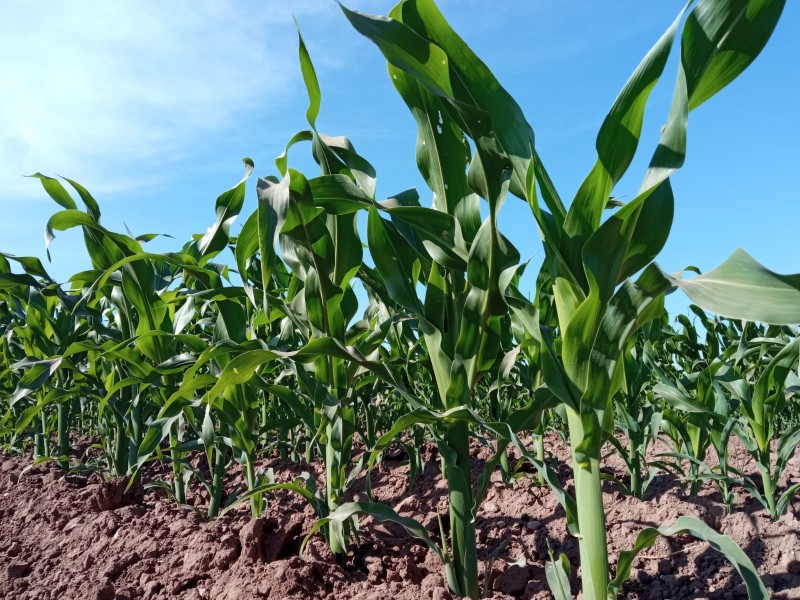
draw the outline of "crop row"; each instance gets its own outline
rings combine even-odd
[[[661,536],[689,532],[724,553],[743,577],[751,598],[768,597],[751,561],[732,541],[693,517],[641,531],[632,551],[622,553],[612,580],[608,560],[600,465],[607,443],[623,458],[630,476],[616,483],[640,498],[657,471],[673,471],[694,494],[705,480],[714,482],[730,509],[737,489],[755,495],[774,519],[783,514],[800,483],[779,489],[780,476],[800,440],[797,400],[800,308],[800,276],[777,276],[739,249],[720,267],[687,280],[667,274],[652,262],[668,238],[675,204],[669,178],[685,161],[688,114],[733,81],[759,54],[778,22],[784,3],[777,0],[703,0],[690,2],[633,72],[597,134],[597,161],[569,205],[563,203],[535,149],[533,132],[519,107],[429,0],[405,0],[385,19],[343,9],[353,27],[374,42],[389,62],[390,78],[418,124],[417,162],[435,199],[424,208],[415,189],[384,198],[377,193],[375,168],[343,137],[329,137],[316,131],[322,96],[311,59],[300,37],[300,64],[309,99],[307,129],[294,135],[276,161],[277,172],[257,181],[257,208],[233,235],[254,165],[245,158],[245,178],[217,198],[213,225],[173,252],[151,253],[144,248],[155,236],[113,232],[102,225],[99,204],[81,184],[36,174],[45,191],[62,208],[46,222],[48,247],[58,230],[80,229],[91,266],[59,284],[35,257],[0,256],[0,440],[9,452],[32,448],[35,460],[58,459],[65,470],[95,467],[135,481],[148,461],[167,461],[174,475],[167,485],[176,502],[185,504],[187,485],[203,485],[209,492],[208,517],[247,500],[255,517],[263,513],[271,491],[287,488],[307,499],[320,519],[308,535],[321,532],[334,555],[343,561],[362,515],[396,521],[440,556],[455,594],[479,597],[475,520],[491,474],[498,468],[508,481],[521,470],[507,458],[512,447],[559,499],[579,546],[584,600],[618,597],[636,554]],[[425,440],[437,444],[450,507],[438,537],[385,504],[344,501],[353,480],[370,471],[390,447],[403,445],[414,477],[422,468],[421,448]],[[625,204],[611,195],[637,153],[646,103],[676,43],[680,48],[673,103],[637,195]],[[498,227],[498,212],[514,196],[529,204],[546,256],[530,296],[520,289],[525,263]],[[307,474],[291,483],[276,483],[255,468],[259,457],[270,453],[324,464],[324,481]],[[565,492],[543,442],[548,428],[557,429],[571,444],[575,495]],[[673,327],[664,310],[664,295],[680,287],[697,305]],[[757,478],[727,464],[730,437],[740,438],[760,469]],[[568,561],[562,556],[548,564],[547,578],[557,599],[569,598]],[[311,178],[290,167],[289,150],[308,142],[321,173]],[[71,464],[69,447],[78,435],[96,438],[93,464]],[[474,484],[469,446],[477,440],[490,446],[493,455]],[[233,464],[241,464],[246,488],[225,496],[222,480]],[[674,449],[650,463],[648,449],[660,438]],[[208,475],[188,460],[202,452]],[[366,450],[354,461],[354,443]]]

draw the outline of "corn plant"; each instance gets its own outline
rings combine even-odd
[[[728,448],[731,435],[735,432],[738,425],[735,415],[737,404],[731,403],[724,392],[723,386],[731,371],[727,364],[717,359],[704,369],[686,374],[674,380],[663,377],[661,383],[656,385],[654,391],[658,397],[663,398],[668,406],[664,409],[665,429],[675,444],[675,451],[665,455],[679,461],[673,468],[681,478],[689,481],[688,495],[696,495],[704,481],[711,479],[718,487],[726,507],[731,512],[734,500],[728,462]],[[706,464],[708,450],[713,448],[719,463],[710,469]],[[685,459],[688,463],[688,472],[684,478],[681,463]]]
[[[304,43],[300,36],[300,62],[310,101],[307,117],[311,129],[295,136],[277,162],[282,182],[265,178],[259,181],[260,205],[269,215],[272,237],[262,248],[262,263],[269,265],[277,260],[275,238],[279,236],[282,255],[295,277],[294,305],[307,316],[310,341],[323,338],[337,342],[342,346],[353,345],[358,335],[374,350],[383,339],[373,334],[370,340],[364,340],[360,330],[348,331],[348,326],[357,311],[357,300],[351,284],[362,265],[362,245],[356,228],[356,211],[339,211],[325,206],[324,201],[345,191],[370,201],[375,193],[374,169],[357,154],[348,140],[328,138],[317,133],[316,122],[320,108],[321,96],[315,72]],[[307,396],[315,399],[315,422],[323,449],[326,471],[324,499],[327,505],[319,516],[324,517],[339,507],[350,480],[348,470],[356,421],[354,390],[359,367],[346,358],[332,354],[322,354],[313,361],[311,370],[307,370],[299,363],[295,364],[299,382],[304,384]],[[311,140],[314,157],[320,166],[321,176],[310,181],[301,173],[287,167],[288,149],[300,140]],[[358,528],[353,519],[326,525],[326,536],[330,550],[343,561],[350,535]]]
[[[351,323],[359,306],[351,283],[362,270],[362,247],[355,220],[359,203],[373,203],[375,191],[374,169],[354,149],[347,138],[331,138],[316,131],[321,96],[314,69],[301,36],[300,41],[300,61],[310,100],[307,116],[311,129],[296,134],[276,162],[281,178],[269,177],[258,179],[258,209],[245,223],[233,252],[243,281],[242,289],[259,322],[280,322],[280,329],[266,339],[242,340],[202,398],[209,404],[230,392],[230,386],[241,386],[242,393],[252,392],[252,385],[267,375],[266,365],[280,363],[293,382],[293,388],[266,382],[256,385],[283,402],[311,435],[305,451],[309,460],[316,452],[325,466],[325,487],[320,489],[309,474],[297,482],[248,486],[251,503],[262,493],[285,488],[304,496],[314,507],[331,551],[343,564],[351,536],[358,533],[355,515],[342,520],[327,520],[328,515],[338,509],[347,490],[360,469],[356,464],[351,471],[352,444],[357,428],[358,393],[363,375],[372,370],[387,380],[394,380],[388,368],[373,360],[392,324],[392,316],[370,307],[364,320]],[[297,142],[311,141],[313,156],[322,169],[319,177],[310,178],[289,167],[288,152]],[[192,372],[178,395],[190,394],[201,387]],[[214,347],[195,365],[223,354],[223,349]],[[284,288],[276,291],[272,285],[276,273],[283,273]],[[285,271],[281,257],[290,271]]]
[[[682,327],[679,332],[665,327],[664,336],[657,345],[660,355],[655,369],[659,382],[655,387],[655,394],[665,401],[663,430],[673,443],[674,451],[663,456],[673,460],[672,464],[661,463],[683,480],[689,482],[689,495],[696,494],[704,482],[710,480],[717,486],[728,511],[732,511],[735,499],[732,477],[728,467],[728,450],[730,438],[738,424],[736,417],[738,404],[727,397],[722,384],[732,377],[732,369],[740,354],[739,341],[744,332],[730,326],[733,322],[709,316],[696,306],[690,306],[705,332],[705,342],[692,321],[685,314],[677,317]],[[712,447],[718,463],[710,468],[705,457]],[[688,471],[684,470],[683,460],[688,464]]]
[[[762,503],[773,519],[779,518],[785,511],[792,497],[800,491],[800,482],[793,483],[779,494],[778,482],[785,467],[800,442],[800,427],[796,426],[782,432],[776,431],[776,418],[783,410],[788,399],[797,393],[797,387],[790,384],[797,381],[798,361],[800,354],[800,339],[795,335],[793,339],[771,341],[770,345],[776,346],[771,357],[760,372],[740,375],[723,384],[739,402],[744,423],[742,428],[735,431],[758,466],[761,483],[760,490],[751,477],[735,468],[730,469],[741,477],[740,484]],[[773,461],[773,451],[777,455]],[[777,447],[773,449],[773,441]]]
[[[488,112],[434,93],[430,85],[453,92],[453,85],[446,71],[432,62],[448,63],[445,53],[402,22],[405,9],[416,10],[412,4],[402,4],[392,12],[393,19],[383,20],[344,10],[348,18],[359,31],[369,34],[389,56],[403,55],[408,49],[396,47],[392,37],[398,32],[414,44],[412,61],[426,54],[431,57],[429,65],[420,64],[422,75],[390,60],[391,79],[418,124],[417,163],[434,196],[432,208],[423,208],[407,196],[397,203],[369,205],[367,230],[370,253],[390,295],[415,320],[430,363],[436,394],[411,402],[412,411],[379,441],[372,457],[406,428],[416,424],[427,424],[438,444],[449,495],[449,535],[442,531],[442,547],[437,551],[444,559],[449,586],[462,596],[477,597],[479,590],[474,517],[486,486],[473,489],[469,446],[472,426],[503,432],[481,418],[474,406],[480,380],[499,366],[503,339],[510,324],[506,293],[518,269],[519,253],[498,230],[497,217],[509,189],[513,184],[511,162],[498,145]],[[507,413],[505,427],[516,432],[536,416],[532,404]],[[495,460],[501,460],[508,442],[504,441],[495,448]],[[487,202],[489,216],[482,220],[478,200]],[[424,284],[423,299],[417,294],[417,284]],[[465,134],[474,142],[474,149],[467,141]]]
[[[449,119],[474,141],[482,171],[471,169],[473,190],[484,184],[492,215],[499,206],[492,182],[506,181],[511,192],[528,201],[545,244],[546,266],[552,277],[561,343],[558,350],[544,334],[542,367],[548,387],[566,407],[572,448],[584,599],[616,597],[627,574],[626,558],[621,560],[615,580],[610,583],[599,469],[603,434],[611,426],[611,399],[621,382],[621,353],[633,331],[659,314],[665,293],[679,286],[697,303],[720,313],[770,322],[798,320],[798,277],[780,278],[739,250],[718,269],[688,281],[666,275],[652,261],[666,242],[672,219],[674,201],[668,177],[685,162],[687,114],[730,83],[753,61],[767,42],[782,12],[783,2],[706,1],[690,2],[630,77],[604,122],[597,139],[598,159],[567,211],[536,154],[533,133],[515,102],[449,26],[431,0],[401,1],[387,19],[345,11],[354,28],[375,42],[389,62],[392,79],[424,128],[417,151],[423,165],[463,171],[458,154],[438,163],[431,160],[430,148],[445,143]],[[664,71],[673,42],[688,11],[681,35],[681,53],[672,107],[638,195],[604,220],[612,190],[628,168],[637,149],[647,98]],[[764,598],[765,591],[747,557],[727,539],[723,547],[745,578],[750,593]],[[487,288],[504,292],[503,269],[469,272]],[[700,538],[719,540],[703,523],[683,519],[678,522]],[[653,543],[657,530],[644,530],[635,551]],[[495,243],[489,259],[502,256],[502,245]],[[475,596],[475,588],[458,586],[457,591]],[[460,511],[465,494],[450,499]],[[770,301],[763,301],[764,289],[776,290]],[[448,198],[449,188],[437,190],[437,198]],[[747,284],[758,284],[759,295],[745,289]],[[537,188],[547,208],[538,206]],[[660,533],[673,534],[675,530],[665,526]],[[635,283],[629,278],[641,270]],[[730,285],[742,293],[732,295]]]
[[[665,346],[672,348],[670,356],[657,371],[661,381],[654,389],[671,406],[664,412],[669,425],[665,429],[676,442],[676,451],[671,456],[689,462],[690,494],[696,494],[703,481],[710,479],[717,485],[730,513],[734,502],[733,487],[743,487],[760,500],[774,519],[782,513],[796,490],[790,487],[782,497],[777,494],[776,487],[786,462],[797,445],[795,428],[780,431],[775,425],[793,394],[794,365],[797,361],[796,331],[789,327],[767,327],[731,320],[711,319],[696,307],[691,307],[705,331],[706,342],[700,342],[698,331],[685,316],[679,316],[684,332],[668,335]],[[728,443],[732,434],[740,439],[757,463],[761,476],[761,486],[743,471],[728,466]],[[718,464],[711,468],[706,465],[706,451],[710,446],[717,452]],[[777,439],[778,459],[772,464],[772,442]]]
[[[3,419],[6,424],[13,424],[16,433],[20,433],[32,423],[34,428],[34,459],[48,456],[48,430],[45,398],[50,395],[47,385],[50,375],[58,366],[60,361],[51,358],[56,345],[53,340],[55,324],[57,317],[58,298],[53,294],[46,296],[43,289],[47,283],[53,283],[37,259],[29,258],[18,259],[4,254],[2,261],[5,292],[11,291],[6,331],[9,336],[5,347],[7,375],[16,374],[14,388],[9,390],[9,410]],[[8,258],[19,260],[25,268],[26,274],[13,273]],[[27,406],[19,403],[33,396],[34,404]],[[40,271],[38,279],[30,272],[34,266]],[[19,414],[21,407],[25,412]]]
[[[178,375],[193,361],[191,352],[201,352],[205,343],[197,335],[180,333],[187,318],[187,302],[176,308],[176,303],[186,299],[170,288],[178,279],[186,286],[202,289],[216,286],[225,268],[216,268],[208,261],[227,245],[229,225],[240,209],[244,198],[244,182],[253,165],[247,161],[249,166],[245,179],[217,200],[217,221],[207,232],[175,254],[159,255],[145,252],[141,244],[156,237],[150,233],[137,237],[113,232],[100,225],[100,206],[87,190],[72,180],[67,180],[85,204],[86,212],[80,212],[61,182],[38,175],[47,194],[65,209],[52,216],[47,225],[48,247],[54,236],[53,231],[81,227],[93,270],[73,276],[73,282],[82,293],[78,306],[97,307],[115,327],[109,328],[92,324],[101,334],[100,339],[80,342],[67,349],[64,356],[86,351],[93,357],[89,370],[102,379],[98,416],[101,420],[107,407],[113,416],[115,435],[114,463],[117,476],[133,472],[149,457],[157,445],[144,433],[155,407],[163,407],[180,383]],[[173,491],[177,502],[185,503],[185,486],[190,473],[185,471],[182,431],[187,427],[179,418],[169,421],[170,459],[173,469]],[[227,322],[224,331],[232,328]]]
[[[315,306],[338,308],[349,291],[341,285],[348,280],[324,279],[339,272],[325,266],[331,259],[321,252],[345,243],[348,252],[355,252],[359,243],[352,235],[355,212],[367,211],[367,236],[375,270],[362,269],[365,286],[377,296],[388,298],[416,321],[435,387],[433,396],[418,397],[404,384],[386,371],[393,388],[408,401],[413,410],[375,443],[371,461],[407,428],[428,425],[438,443],[450,492],[449,544],[435,550],[444,558],[450,587],[473,598],[479,592],[474,517],[481,491],[472,491],[469,425],[482,422],[474,407],[474,394],[479,380],[499,362],[502,327],[509,327],[504,293],[517,268],[518,253],[497,229],[497,213],[505,197],[510,175],[506,159],[497,152],[489,139],[472,154],[453,115],[400,69],[392,75],[418,119],[421,145],[419,166],[436,196],[432,209],[421,207],[415,192],[405,192],[381,202],[375,199],[374,170],[345,143],[324,137],[314,130],[320,95],[313,68],[301,41],[301,65],[311,101],[307,116],[313,130],[299,134],[291,141],[310,140],[323,175],[310,181],[286,166],[286,154],[277,160],[284,181],[263,183],[273,212],[284,211],[280,224],[282,255],[305,285],[303,299],[311,317]],[[363,511],[377,518],[393,518],[430,543],[422,527],[370,502],[338,506],[338,489],[328,487],[328,513],[314,529],[327,528],[329,536],[348,524],[354,515]],[[332,415],[346,398],[340,388],[348,382],[342,377],[324,380],[326,371],[315,362],[316,377],[330,390]],[[322,318],[314,324],[315,334],[342,341],[342,333]],[[488,133],[488,120],[472,119],[474,139]],[[326,454],[330,468],[339,460],[337,440],[326,434],[336,454]],[[329,432],[353,431],[350,416],[341,421]],[[490,216],[481,223],[479,196],[488,201]],[[329,471],[329,486],[341,480],[339,471]],[[417,294],[417,284],[426,286],[423,301]],[[446,137],[439,147],[436,126]],[[324,211],[314,213],[310,207],[317,205]],[[441,159],[448,154],[451,165]]]
[[[616,99],[597,136],[597,161],[570,204],[563,203],[537,151],[533,129],[514,100],[450,26],[432,0],[403,0],[384,18],[343,9],[351,25],[375,43],[388,61],[390,78],[417,125],[417,165],[434,198],[424,207],[415,190],[380,197],[374,167],[345,139],[318,132],[322,93],[308,51],[300,37],[300,65],[308,95],[307,129],[294,135],[276,161],[277,172],[257,180],[257,207],[234,236],[231,227],[241,211],[253,162],[245,158],[245,177],[216,200],[214,223],[174,252],[156,254],[145,250],[153,235],[120,234],[102,225],[99,204],[81,184],[65,179],[85,207],[82,211],[61,181],[36,174],[46,193],[63,208],[47,221],[48,248],[56,230],[81,229],[91,266],[59,286],[36,258],[0,255],[0,442],[21,452],[32,440],[35,459],[57,458],[68,469],[71,432],[97,436],[111,475],[141,477],[149,460],[169,462],[172,481],[159,482],[179,504],[189,501],[192,486],[206,489],[210,518],[246,500],[254,517],[263,514],[270,491],[286,488],[309,500],[319,519],[308,535],[320,531],[342,565],[362,514],[398,522],[441,558],[452,592],[475,599],[480,595],[475,519],[495,468],[508,480],[520,472],[508,459],[509,446],[535,467],[565,508],[569,531],[578,537],[584,599],[617,598],[637,554],[661,535],[693,534],[723,552],[742,576],[751,597],[767,597],[750,559],[730,540],[691,517],[642,531],[630,551],[622,552],[611,580],[599,470],[605,442],[610,441],[630,469],[629,492],[641,497],[657,465],[646,463],[647,450],[661,430],[676,440],[675,460],[688,459],[693,488],[711,478],[731,505],[734,484],[750,490],[776,518],[800,487],[776,488],[782,471],[800,440],[800,429],[776,425],[800,385],[797,332],[790,328],[739,323],[736,318],[772,324],[800,323],[800,275],[775,275],[739,249],[718,268],[690,279],[667,274],[653,262],[669,236],[674,206],[669,177],[685,162],[687,115],[740,75],[766,45],[782,12],[783,0],[691,0],[635,70]],[[398,447],[405,448],[413,475],[423,469],[419,446],[428,439],[437,444],[450,505],[435,537],[419,523],[375,502],[345,502],[352,482],[373,465]],[[638,149],[646,105],[676,43],[681,47],[672,105],[638,193],[626,204],[614,196]],[[546,252],[532,301],[518,288],[526,266],[498,226],[498,211],[515,196],[528,204]],[[545,460],[544,431],[559,414],[572,450],[574,497],[567,493]],[[282,484],[258,468],[259,457],[271,452],[325,465],[324,486],[309,474]],[[664,326],[663,295],[680,288],[698,305],[732,320],[709,319],[695,307],[706,337],[683,315],[681,332]],[[729,436],[739,436],[760,467],[760,482],[726,465]],[[563,556],[549,562],[545,574],[559,600],[569,597],[568,563]],[[296,146],[309,141],[320,174],[309,177],[292,167]],[[478,440],[493,450],[474,482],[470,445]],[[226,494],[224,476],[234,462],[242,465],[244,485]],[[718,472],[705,468],[705,452],[713,446],[721,458]],[[364,288],[368,301],[360,319],[356,285]],[[625,447],[614,438],[615,426],[628,434]],[[366,217],[366,254],[358,216]],[[353,461],[356,439],[367,451]],[[520,440],[532,431],[533,449]]]
[[[10,416],[21,403],[26,404],[33,400],[13,421],[15,433],[19,434],[32,425],[34,429],[34,457],[43,459],[52,457],[49,437],[54,427],[56,432],[56,455],[62,468],[69,469],[70,421],[79,405],[78,397],[92,395],[92,376],[81,369],[82,355],[69,352],[73,344],[91,335],[91,323],[98,317],[98,313],[79,306],[80,295],[63,291],[48,274],[37,258],[5,255],[2,266],[8,280],[9,289],[16,288],[12,300],[17,318],[8,323],[8,342],[12,341],[18,352],[18,360],[9,360],[11,370],[22,374],[9,398],[9,411],[4,418],[5,423],[11,423]],[[22,265],[25,275],[14,275],[9,268],[8,259]],[[51,409],[55,404],[55,416]]]
[[[654,397],[652,389],[652,356],[654,338],[661,333],[661,324],[659,319],[640,329],[637,336],[631,338],[623,355],[624,385],[614,397],[614,413],[616,429],[622,431],[627,438],[627,447],[613,434],[608,437],[608,441],[623,460],[629,473],[628,485],[610,475],[602,475],[613,481],[625,492],[637,498],[643,498],[647,489],[660,469],[657,464],[648,464],[648,451],[659,438],[664,411]]]

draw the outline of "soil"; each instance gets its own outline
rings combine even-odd
[[[236,600],[251,598],[365,600],[450,599],[437,556],[394,524],[361,518],[361,546],[354,545],[343,568],[335,561],[318,534],[311,540],[302,559],[298,554],[302,539],[316,521],[312,509],[302,498],[284,490],[271,495],[265,517],[253,521],[245,504],[212,521],[202,518],[207,493],[193,490],[188,501],[199,508],[177,506],[158,489],[127,488],[127,479],[105,481],[96,474],[65,475],[54,462],[32,465],[30,456],[0,456],[0,599],[131,600],[135,599]],[[708,482],[695,497],[686,497],[672,475],[658,475],[642,501],[624,495],[609,481],[604,490],[611,565],[620,551],[631,547],[640,529],[673,521],[682,514],[693,515],[738,542],[758,568],[774,599],[800,599],[800,497],[793,502],[783,517],[774,523],[751,495],[738,490],[735,513],[728,515],[716,489]],[[577,541],[567,534],[564,514],[548,487],[536,486],[533,473],[525,473],[507,486],[496,472],[476,521],[482,571],[493,554],[488,588],[490,597],[505,600],[551,598],[543,573],[549,550],[566,553],[573,565],[577,565]],[[747,597],[741,580],[721,555],[686,535],[660,540],[638,557],[622,597],[643,600],[703,598],[725,600]],[[435,448],[425,448],[426,470],[408,487],[408,467],[389,457],[372,473],[373,498],[421,521],[436,539],[438,535],[437,511],[446,514],[447,498]],[[304,470],[319,473],[319,468],[271,458],[260,465],[274,470],[276,481],[290,481]],[[556,435],[547,439],[547,448],[560,461],[559,474],[569,489],[568,450]],[[731,463],[753,472],[754,468],[741,446],[733,442]],[[800,457],[794,456],[786,470],[783,483],[800,480]],[[623,463],[613,455],[606,460],[605,470],[624,479]],[[167,479],[167,468],[154,465],[145,470],[143,480]],[[489,453],[476,445],[473,455],[476,477]],[[362,477],[354,486],[353,500],[366,500]],[[576,567],[572,568],[573,595],[580,593]],[[225,483],[233,489],[242,478],[233,472]]]

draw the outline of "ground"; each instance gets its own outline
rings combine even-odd
[[[248,598],[366,600],[450,599],[437,557],[395,525],[361,519],[361,545],[351,550],[345,568],[339,567],[318,535],[310,543],[303,558],[297,555],[303,538],[314,522],[313,512],[303,499],[284,490],[270,497],[265,517],[254,521],[244,505],[215,520],[205,520],[200,511],[177,506],[160,492],[126,489],[127,480],[105,481],[95,473],[65,476],[54,462],[31,466],[30,456],[0,456],[0,599],[7,600],[244,599]],[[774,599],[800,599],[800,500],[796,500],[781,519],[773,523],[758,503],[745,492],[739,492],[735,512],[727,516],[719,495],[708,483],[697,497],[686,497],[673,477],[659,474],[643,501],[623,495],[609,481],[605,488],[610,559],[614,565],[618,552],[630,547],[641,527],[669,523],[682,514],[694,515],[739,543],[757,566]],[[565,552],[576,566],[577,542],[567,535],[564,514],[550,490],[534,484],[533,474],[526,474],[507,487],[496,473],[476,521],[482,571],[494,553],[488,589],[492,599],[549,599],[543,568],[550,545],[554,552]],[[647,600],[702,598],[725,600],[746,597],[742,583],[731,567],[706,544],[684,535],[670,540],[662,538],[635,561],[631,580],[624,589],[624,598]],[[446,513],[447,501],[435,449],[428,447],[426,471],[408,488],[405,466],[388,459],[372,474],[374,499],[394,506],[401,515],[417,517],[435,537],[439,533],[436,512]],[[289,481],[305,469],[319,473],[319,466],[301,466],[273,457],[262,462],[281,481]],[[553,455],[565,462],[567,450],[555,435],[546,442]],[[800,480],[800,459],[792,458],[785,474],[786,482]],[[734,443],[732,463],[752,469],[742,448]],[[166,469],[155,465],[145,470],[144,481],[166,475]],[[610,456],[605,469],[623,477],[622,462]],[[476,445],[474,454],[477,475],[487,452]],[[208,496],[194,490],[188,501],[202,507]],[[366,499],[362,480],[353,490],[354,499]],[[568,486],[569,470],[563,461],[560,474]],[[579,583],[573,567],[573,593],[578,595]],[[232,490],[239,475],[233,471],[228,482]]]

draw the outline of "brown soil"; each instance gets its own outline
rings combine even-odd
[[[106,482],[96,475],[64,475],[53,462],[30,467],[30,457],[0,457],[0,599],[78,599],[83,600],[284,598],[289,599],[450,599],[437,557],[395,525],[361,519],[361,546],[351,551],[345,569],[337,565],[318,535],[309,545],[303,561],[298,555],[301,541],[314,522],[313,510],[301,498],[283,490],[271,496],[265,518],[253,521],[245,505],[213,521],[204,520],[196,510],[174,506],[161,492],[125,491],[125,480]],[[771,521],[755,500],[739,491],[735,514],[727,515],[718,493],[708,483],[697,497],[686,497],[672,476],[659,475],[643,501],[621,495],[610,482],[605,490],[610,558],[614,565],[618,552],[631,546],[640,528],[670,522],[682,514],[694,515],[739,543],[757,566],[775,599],[800,599],[800,498],[777,523]],[[577,565],[577,541],[566,534],[564,514],[550,490],[535,485],[530,473],[505,486],[496,472],[477,520],[480,567],[505,542],[493,563],[489,588],[492,599],[549,599],[543,568],[550,548],[567,554],[573,565]],[[702,598],[726,600],[746,596],[740,579],[720,555],[685,535],[674,539],[661,539],[635,561],[633,574],[622,596],[641,600]],[[446,513],[447,500],[435,450],[430,449],[425,472],[407,489],[407,468],[387,459],[373,474],[374,499],[392,505],[400,514],[417,518],[437,537],[437,512]],[[271,458],[262,465],[274,469],[277,481],[288,481],[309,468]],[[568,453],[557,437],[548,438],[548,448],[561,461]],[[800,480],[800,457],[794,457],[786,472],[786,481]],[[742,448],[734,443],[732,463],[752,469]],[[605,462],[608,471],[624,477],[620,460],[612,456]],[[476,474],[488,454],[477,446],[474,453]],[[163,476],[164,470],[154,466],[145,475],[145,480]],[[205,504],[204,494],[195,493],[189,500],[199,507]],[[365,499],[362,485],[352,493],[355,500]],[[573,567],[573,593],[578,595],[579,583]],[[569,468],[561,466],[562,479],[568,483]]]

